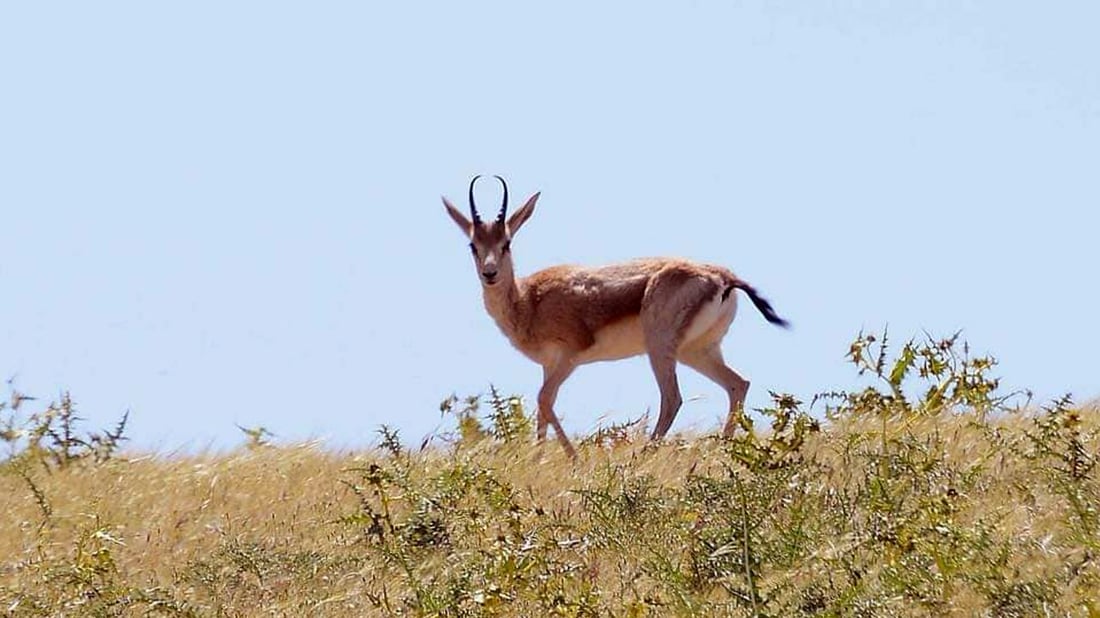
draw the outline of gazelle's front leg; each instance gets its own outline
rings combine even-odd
[[[559,389],[562,384],[574,370],[576,365],[568,360],[561,360],[552,365],[544,366],[544,381],[538,395],[538,406],[536,426],[537,430],[537,438],[540,443],[545,439],[548,423],[553,425],[560,444],[570,457],[576,457],[575,450],[563,429],[553,409]]]

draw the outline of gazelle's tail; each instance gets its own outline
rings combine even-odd
[[[790,323],[778,315],[768,301],[759,295],[759,293],[752,286],[745,282],[740,280],[735,280],[726,290],[723,298],[728,297],[729,293],[735,288],[743,290],[768,322],[784,328],[790,328]]]

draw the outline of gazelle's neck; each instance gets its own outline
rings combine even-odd
[[[519,329],[519,305],[520,291],[515,277],[503,280],[492,286],[483,286],[483,299],[487,311],[507,337],[515,342]]]

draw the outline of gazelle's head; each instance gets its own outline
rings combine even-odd
[[[499,176],[494,176],[501,182],[503,189],[502,206],[495,220],[488,222],[482,220],[476,208],[474,197],[474,187],[480,176],[475,176],[471,181],[469,188],[469,202],[471,219],[468,219],[443,196],[443,202],[449,215],[469,239],[470,247],[479,276],[484,286],[490,287],[502,282],[509,284],[514,280],[514,273],[511,252],[511,239],[532,214],[540,193],[534,193],[523,206],[509,217],[507,212],[508,204],[508,190],[504,179]]]

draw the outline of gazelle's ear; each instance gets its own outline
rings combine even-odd
[[[530,217],[533,214],[535,205],[541,193],[534,193],[523,206],[509,217],[507,224],[507,228],[510,235],[515,235],[522,226]]]
[[[461,212],[452,205],[446,197],[442,197],[442,200],[449,215],[455,223],[463,232],[468,237],[472,237],[473,233],[473,225]]]

